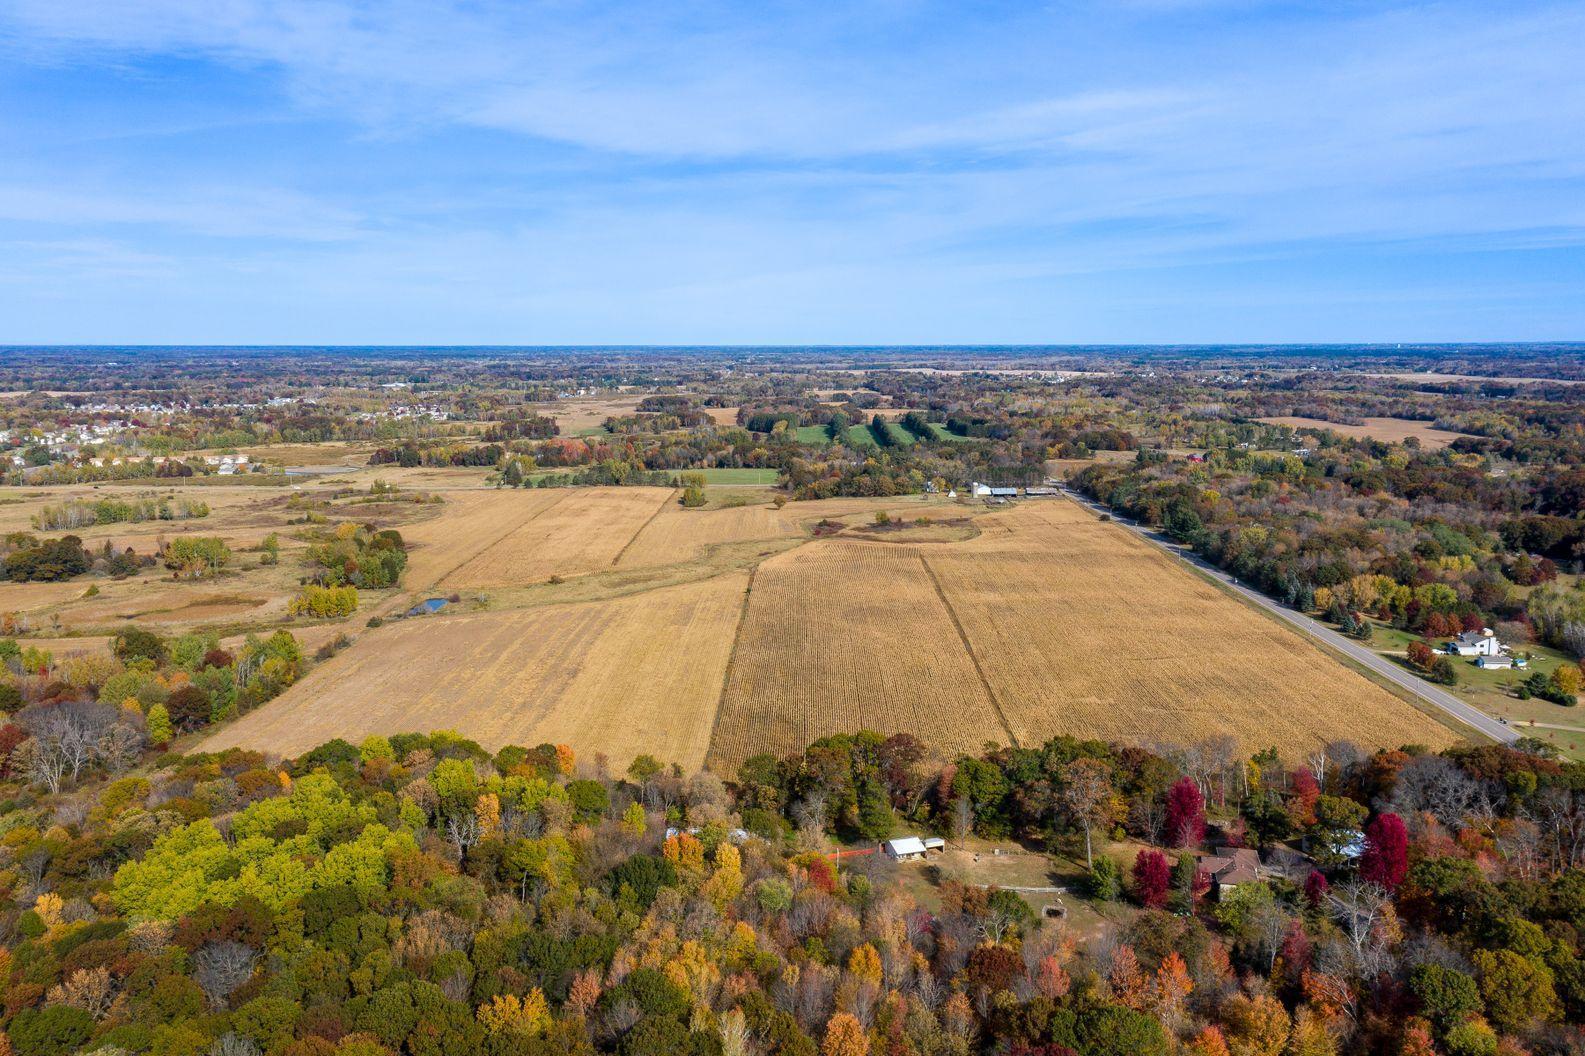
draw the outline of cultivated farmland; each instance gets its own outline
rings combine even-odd
[[[442,576],[440,586],[454,589],[484,589],[533,585],[553,575],[575,574],[612,566],[630,541],[675,493],[669,488],[614,488],[610,489],[572,489],[539,493],[555,500],[524,517],[518,527],[499,536],[474,557]]]
[[[734,543],[796,537],[803,534],[789,511],[777,511],[770,503],[713,510],[690,510],[669,502],[633,539],[616,564],[623,568],[665,565],[692,558],[711,546]]]
[[[1424,447],[1435,449],[1445,447],[1466,434],[1439,429],[1428,422],[1408,419],[1377,417],[1363,418],[1361,424],[1345,424],[1307,417],[1286,416],[1257,419],[1268,424],[1286,425],[1296,429],[1306,428],[1332,431],[1344,437],[1373,439],[1385,442],[1400,442],[1411,437],[1417,438]]]
[[[750,753],[791,751],[814,736],[840,729],[906,730],[943,749],[976,749],[986,740],[1032,744],[1059,733],[1130,741],[1187,742],[1228,734],[1249,751],[1274,744],[1297,754],[1344,737],[1366,745],[1445,744],[1453,739],[1448,730],[1289,632],[1183,570],[1142,542],[1066,502],[1031,503],[980,519],[981,536],[965,544],[894,546],[837,539],[812,545],[761,565],[742,630],[709,759],[728,773]]]
[[[725,773],[756,751],[792,751],[819,736],[866,727],[889,732],[907,730],[931,746],[963,747],[1008,737],[915,548],[828,539],[762,563],[756,574],[727,683],[710,760]]]
[[[338,736],[356,741],[371,733],[452,728],[493,748],[506,744],[568,743],[585,755],[604,753],[620,768],[642,751],[695,768],[703,762],[747,578],[737,574],[604,602],[415,620],[368,635],[275,700],[213,735],[202,746],[209,751],[240,744],[293,754]]]
[[[1251,750],[1277,743],[1290,755],[1339,737],[1373,745],[1450,742],[1450,732],[1280,626],[1225,595],[1122,530],[1063,500],[1030,502],[999,512],[933,498],[847,499],[685,511],[664,487],[536,490],[457,489],[400,527],[411,548],[404,593],[379,610],[388,613],[430,590],[489,594],[490,610],[432,617],[369,630],[349,624],[359,639],[280,698],[214,735],[209,745],[241,744],[287,751],[375,731],[452,728],[488,744],[559,741],[618,760],[644,748],[687,765],[705,761],[728,774],[750,753],[791,751],[824,734],[864,727],[913,733],[940,752],[977,749],[987,742],[1033,744],[1060,732],[1130,741],[1185,742],[1227,733]],[[246,596],[227,588],[172,583],[159,601],[146,583],[143,610],[151,621],[235,620]],[[872,514],[883,508],[908,526],[871,529]],[[833,538],[810,538],[820,520],[849,526]],[[70,602],[87,610],[131,598]],[[86,623],[102,626],[113,614],[108,607]],[[946,527],[913,528],[921,514]]]

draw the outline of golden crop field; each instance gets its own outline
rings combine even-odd
[[[401,530],[408,549],[408,564],[402,581],[411,589],[422,590],[431,588],[556,504],[568,498],[572,492],[557,490],[490,490],[448,492],[447,502],[437,517]]]
[[[815,542],[763,563],[756,572],[730,670],[710,756],[711,766],[729,775],[752,753],[793,751],[820,736],[863,728],[912,732],[929,746],[946,750],[978,746],[988,739],[1005,743],[1008,736],[919,555],[921,548],[834,539]]]
[[[1438,429],[1426,421],[1380,417],[1363,418],[1363,424],[1358,425],[1335,423],[1320,419],[1295,416],[1257,418],[1263,423],[1285,425],[1296,428],[1309,428],[1330,430],[1344,437],[1375,439],[1384,442],[1399,442],[1412,437],[1418,438],[1424,447],[1434,449],[1445,447],[1467,434]]]
[[[628,544],[675,494],[670,488],[548,489],[537,494],[555,499],[440,579],[440,586],[455,589],[484,589],[533,585],[557,574],[568,575],[612,567]],[[438,527],[444,530],[446,517]]]
[[[507,744],[566,743],[585,756],[603,752],[619,768],[643,751],[693,768],[703,764],[747,577],[741,573],[603,602],[410,620],[369,634],[264,707],[211,735],[201,746],[208,751],[240,744],[292,754],[339,736],[356,742],[370,733],[454,729],[492,748]]]
[[[1451,743],[1452,734],[1422,713],[1321,652],[1297,633],[1236,601],[1153,547],[1067,501],[1025,504],[993,519],[1009,527],[927,557],[967,634],[1016,736],[1027,744],[1067,731],[1123,741],[1178,742],[1231,734],[1252,751],[1275,744],[1294,755],[1344,737],[1364,744]]]
[[[708,547],[723,544],[797,537],[803,531],[790,515],[791,510],[777,511],[770,503],[711,510],[689,510],[673,502],[665,505],[658,514],[643,527],[621,554],[617,567],[632,568],[669,564],[692,558]]]
[[[633,414],[643,397],[638,395],[629,396],[612,394],[603,396],[581,397],[524,405],[525,409],[534,413],[555,419],[562,435],[573,435],[600,427],[607,418]]]
[[[1132,742],[1186,743],[1226,734],[1251,751],[1274,744],[1295,757],[1336,738],[1371,746],[1452,742],[1451,731],[1325,655],[1294,633],[1215,589],[1117,526],[1103,524],[1071,502],[1028,503],[980,519],[980,537],[962,544],[896,546],[837,539],[811,545],[760,566],[740,635],[709,761],[728,774],[750,753],[792,751],[821,733],[862,728],[911,732],[940,751],[977,749],[986,739],[1034,745],[1059,732]]]
[[[621,761],[638,751],[730,773],[749,753],[793,751],[820,735],[863,727],[912,733],[941,754],[978,749],[987,741],[1033,743],[1060,732],[1136,741],[1186,742],[1226,732],[1251,749],[1275,744],[1294,757],[1325,740],[1346,737],[1367,745],[1450,742],[1449,731],[1314,648],[1308,641],[1217,590],[1129,533],[1059,499],[994,511],[937,497],[852,498],[683,510],[671,488],[490,489],[459,477],[439,504],[362,501],[375,469],[283,488],[228,486],[147,489],[204,499],[213,510],[204,520],[113,525],[82,530],[85,541],[151,550],[160,534],[219,534],[237,550],[233,568],[215,581],[175,581],[158,568],[127,579],[0,585],[0,607],[58,655],[104,647],[104,636],[133,621],[168,634],[209,627],[234,642],[239,632],[289,626],[309,653],[342,632],[357,638],[281,698],[210,736],[207,746],[241,744],[287,752],[366,732],[455,728],[488,744],[559,741]],[[285,610],[303,572],[305,512],[399,528],[410,549],[401,589],[371,596],[347,621],[292,621]],[[490,609],[365,627],[370,614],[390,617],[429,593],[488,594]],[[0,526],[24,528],[42,503],[143,490],[64,488],[22,492],[23,502],[0,505]],[[267,531],[280,534],[281,563],[263,567],[249,550]],[[832,538],[814,538],[819,521],[846,526]],[[878,510],[904,525],[873,526]]]

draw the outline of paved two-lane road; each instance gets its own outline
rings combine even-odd
[[[1493,717],[1402,669],[1395,663],[1311,618],[1242,583],[1163,534],[1107,508],[1068,487],[1064,493],[1072,500],[1098,514],[1109,514],[1113,522],[1136,533],[1140,537],[1185,561],[1299,631],[1323,643],[1413,694],[1478,733],[1502,743],[1510,743],[1519,739],[1519,734]]]

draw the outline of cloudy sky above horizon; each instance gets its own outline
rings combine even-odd
[[[0,0],[0,343],[962,343],[1549,340],[1585,337],[1585,5],[1574,3],[1261,3],[1254,0],[1117,0],[1089,3],[714,3],[270,2],[262,0]]]

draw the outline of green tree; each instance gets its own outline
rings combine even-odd
[[[1462,972],[1433,963],[1416,965],[1409,975],[1410,989],[1420,1004],[1423,1013],[1443,1032],[1468,1016],[1481,1013],[1484,1008],[1478,984],[1474,978]]]
[[[173,736],[172,723],[165,705],[156,703],[148,712],[146,724],[147,732],[150,742],[156,745],[168,744]]]
[[[1527,1030],[1538,1023],[1558,1018],[1559,1010],[1552,971],[1545,966],[1506,949],[1478,951],[1473,955],[1481,990],[1492,1023],[1501,1031],[1515,1033]]]

